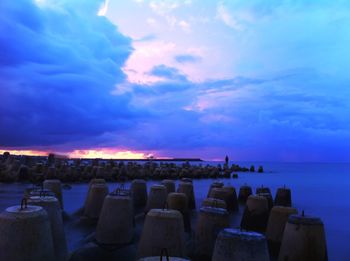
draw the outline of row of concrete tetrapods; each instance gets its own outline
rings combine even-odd
[[[291,190],[285,187],[278,189],[274,202],[268,188],[257,188],[256,195],[252,195],[252,189],[247,186],[241,186],[238,198],[234,187],[226,186],[221,183],[213,183],[208,192],[208,197],[203,201],[195,231],[195,252],[192,259],[197,260],[269,260],[270,256],[276,256],[280,260],[327,260],[327,255],[324,230],[321,219],[303,215],[297,215],[297,210],[291,207]],[[195,208],[195,197],[192,183],[189,179],[179,183],[177,191],[175,193],[175,182],[171,180],[164,180],[158,185],[152,185],[148,194],[145,180],[133,180],[130,190],[132,198],[125,194],[113,195],[108,195],[108,189],[104,180],[96,179],[91,182],[85,208],[85,215],[91,218],[100,217],[96,232],[96,238],[98,242],[106,244],[127,243],[131,241],[133,232],[132,221],[132,207],[145,207],[146,218],[138,248],[137,256],[144,259],[161,253],[164,248],[171,257],[186,257],[184,237],[183,233],[191,231],[190,211]],[[239,229],[230,228],[229,213],[238,210],[239,201],[247,203],[245,208]],[[110,227],[113,219],[115,227]],[[101,206],[102,210],[97,209],[96,206]],[[114,207],[115,213],[111,215]]]
[[[63,205],[61,183],[59,180],[46,180],[43,184],[43,189],[39,191],[26,191],[25,196],[20,205],[9,207],[0,214],[0,260],[17,261],[51,260],[58,261],[67,260],[68,256],[67,245],[64,229],[62,215]]]
[[[291,207],[291,190],[285,187],[279,189],[273,202],[269,188],[257,188],[256,195],[252,195],[252,189],[248,186],[241,186],[238,197],[235,188],[216,182],[210,186],[207,197],[202,203],[194,232],[194,249],[190,260],[209,260],[218,261],[241,260],[261,261],[270,260],[270,255],[280,261],[323,261],[327,260],[326,244],[323,224],[319,218],[296,214],[297,210]],[[90,182],[84,206],[84,217],[97,220],[96,241],[102,245],[128,244],[132,241],[134,232],[134,209],[144,207],[145,220],[137,250],[137,259],[142,260],[161,260],[163,254],[170,260],[188,260],[185,244],[185,232],[191,232],[191,210],[196,209],[195,196],[191,180],[180,181],[176,190],[174,180],[164,180],[158,185],[152,185],[148,195],[146,182],[142,180],[134,180],[131,184],[130,189],[120,188],[110,193],[106,182],[102,179],[94,179]],[[43,187],[53,192],[55,197],[45,195],[41,192],[31,191],[28,196],[28,206],[23,202],[22,206],[10,207],[0,214],[0,260],[67,260],[67,246],[63,228],[61,209],[63,207],[61,186],[59,180],[46,180]],[[240,228],[230,228],[230,214],[238,210],[239,202],[246,203]]]

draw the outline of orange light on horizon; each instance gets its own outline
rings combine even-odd
[[[10,150],[12,149],[6,150],[0,149],[0,154],[3,154],[4,152],[8,152],[12,155],[18,155],[35,156],[47,156],[49,153],[45,151],[33,150]]]
[[[144,152],[133,152],[129,150],[123,151],[118,151],[111,149],[98,149],[96,150],[75,150],[72,152],[68,153],[69,157],[72,158],[93,158],[114,159],[145,159],[151,155],[143,153]]]

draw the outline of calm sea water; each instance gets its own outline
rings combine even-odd
[[[274,196],[278,187],[285,185],[292,189],[292,194],[293,204],[299,211],[304,210],[306,215],[312,215],[320,217],[323,221],[325,226],[328,250],[329,256],[329,260],[342,261],[350,260],[349,246],[350,232],[350,163],[338,163],[334,164],[322,163],[260,163],[255,165],[263,165],[265,173],[261,174],[243,173],[239,173],[239,179],[221,179],[226,184],[230,184],[234,186],[238,189],[241,185],[247,184],[255,188],[262,185],[269,186]],[[9,206],[18,204],[23,194],[23,189],[29,185],[19,183],[9,184],[0,184],[0,209],[2,210]],[[66,213],[72,213],[82,206],[86,195],[87,188],[87,184],[73,184],[71,190],[64,190],[64,201]],[[209,185],[214,181],[211,179],[193,180],[197,204],[197,207],[201,205],[200,203],[206,196]],[[251,163],[249,162],[240,163],[240,165],[249,167]],[[110,183],[110,189],[114,189],[118,183]],[[158,183],[157,181],[149,181],[148,188],[151,184]],[[70,244],[70,249],[74,248],[74,244]],[[216,162],[210,162],[210,164],[219,164]],[[130,184],[126,182],[126,187]]]

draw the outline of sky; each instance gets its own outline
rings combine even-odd
[[[239,0],[149,0],[1,0],[0,5],[0,150],[37,154],[51,152],[78,157],[95,157],[140,158],[152,155],[156,157],[194,157],[209,160],[223,159],[227,155],[234,161],[266,161],[337,162],[350,161],[350,8],[350,2],[345,0],[253,0],[249,1]]]

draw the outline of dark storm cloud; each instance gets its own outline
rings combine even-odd
[[[129,106],[130,98],[126,95],[110,95],[116,84],[125,81],[125,75],[120,69],[132,51],[131,40],[118,32],[117,28],[104,17],[96,16],[101,1],[57,1],[52,4],[38,6],[33,1],[25,0],[19,1],[5,0],[0,2],[0,93],[1,97],[0,110],[0,145],[5,146],[41,146],[75,142],[79,140],[93,144],[95,138],[103,134],[132,126],[131,120],[138,117],[143,113]]]

